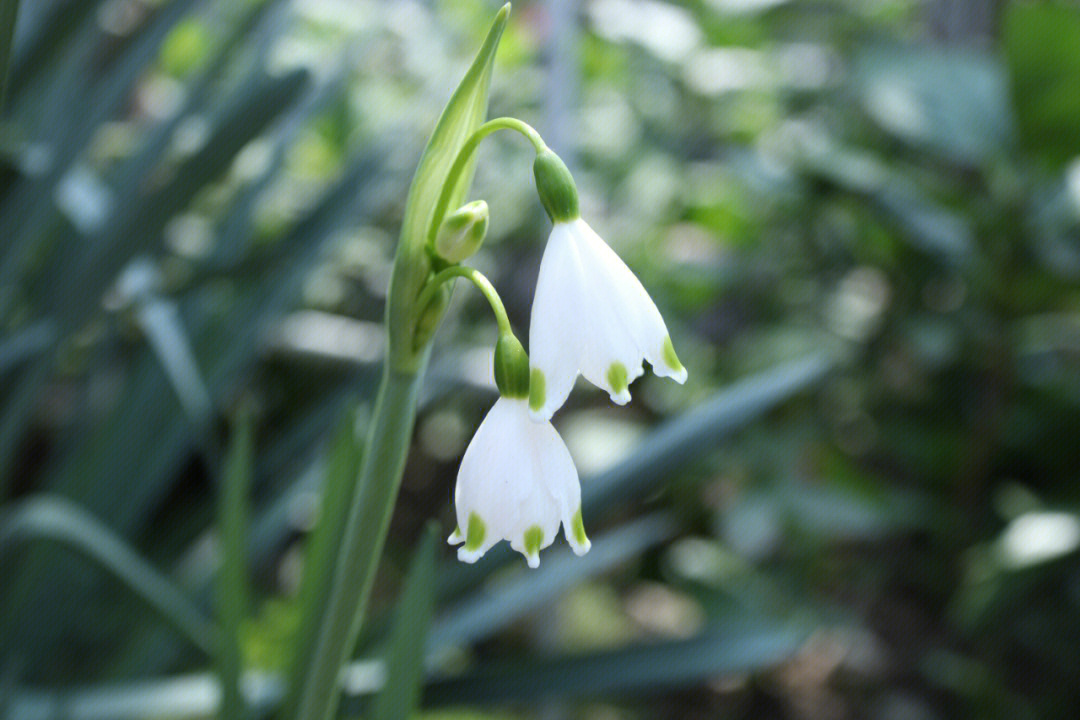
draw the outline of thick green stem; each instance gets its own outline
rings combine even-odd
[[[442,220],[449,209],[450,200],[458,184],[459,177],[463,174],[478,146],[486,137],[501,129],[515,130],[527,138],[533,145],[538,154],[548,148],[536,130],[523,121],[510,117],[499,117],[486,122],[478,127],[466,141],[456,157],[437,201],[431,223],[428,229],[427,240],[429,246],[433,246]]]
[[[300,694],[296,717],[300,720],[326,720],[334,716],[339,702],[339,675],[355,644],[398,492],[413,431],[419,390],[426,365],[426,355],[416,373],[399,373],[386,365],[371,420],[360,475],[359,486],[345,528],[326,611],[315,646],[315,651]]]
[[[463,277],[471,281],[484,296],[487,300],[496,318],[500,335],[507,334],[512,334],[511,328],[505,308],[496,290],[489,280],[480,272],[473,267],[456,265],[445,269],[434,276],[422,292],[417,301],[417,305],[422,311],[433,298],[435,294],[444,283],[456,277]]]

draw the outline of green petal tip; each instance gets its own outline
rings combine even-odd
[[[529,408],[535,412],[539,411],[544,406],[546,399],[546,384],[545,377],[542,371],[537,368],[532,368],[530,377],[529,396]]]
[[[465,546],[465,550],[472,551],[478,550],[483,544],[486,534],[486,525],[476,512],[474,512],[469,515],[467,532]]]

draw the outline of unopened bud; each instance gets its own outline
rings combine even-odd
[[[478,251],[484,240],[488,226],[489,212],[486,202],[478,199],[463,206],[446,217],[441,225],[436,238],[434,249],[439,256],[451,263],[458,263],[470,257]]]

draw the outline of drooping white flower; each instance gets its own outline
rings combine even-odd
[[[457,527],[448,540],[452,544],[464,544],[458,550],[458,559],[473,563],[498,541],[508,540],[514,550],[522,553],[532,569],[539,566],[539,551],[553,543],[561,523],[566,538],[575,553],[582,556],[591,547],[582,522],[579,478],[573,461],[561,437],[549,422],[536,422],[530,418],[526,397],[499,397],[484,419],[466,450],[460,466],[455,491]]]
[[[630,399],[629,384],[643,373],[643,360],[648,361],[657,375],[670,377],[683,384],[688,373],[677,357],[661,314],[639,280],[620,258],[580,217],[556,219],[553,215],[554,225],[541,263],[531,315],[530,337],[531,375],[530,409],[535,419],[546,420],[565,402],[578,374],[607,391],[614,402],[625,405]]]

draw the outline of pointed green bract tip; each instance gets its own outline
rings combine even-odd
[[[474,512],[469,515],[467,532],[465,545],[465,549],[471,551],[478,550],[483,544],[486,534],[486,525],[476,512]]]
[[[680,371],[684,369],[682,364],[676,354],[671,339],[667,336],[664,341],[661,351],[661,356],[664,362],[674,371]]]
[[[534,555],[538,554],[544,539],[544,533],[542,528],[538,525],[533,525],[526,530],[523,537],[525,550],[527,555]]]
[[[627,390],[628,388],[628,371],[623,363],[616,361],[611,364],[607,373],[607,378],[613,392],[617,394]]]
[[[529,392],[529,407],[534,411],[539,411],[545,403],[546,399],[546,384],[545,377],[542,371],[537,368],[532,368],[531,372]]]
[[[580,545],[585,545],[589,542],[584,528],[581,508],[579,507],[572,518],[571,527],[571,532],[576,542]]]

